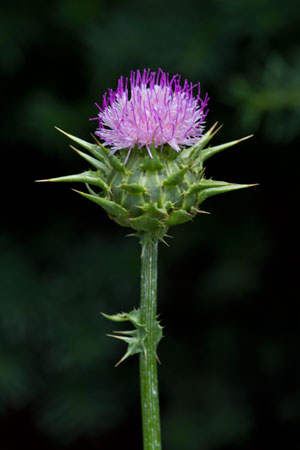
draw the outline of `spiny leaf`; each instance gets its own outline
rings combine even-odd
[[[54,178],[41,180],[36,180],[36,182],[81,182],[91,184],[99,187],[106,190],[109,190],[109,187],[101,177],[100,172],[87,171],[80,174],[78,174],[66,176]]]
[[[200,150],[204,148],[207,144],[217,133],[222,127],[223,125],[219,126],[214,132],[214,130],[219,122],[215,122],[215,123],[199,140],[196,144],[181,151],[181,155],[183,159],[190,159],[192,154],[194,156],[198,155],[198,150]]]
[[[144,327],[144,325],[141,321],[141,313],[140,309],[133,309],[131,312],[127,313],[119,313],[114,315],[110,315],[103,313],[101,313],[104,317],[112,321],[117,322],[130,321],[134,326],[139,327]]]
[[[209,197],[220,194],[230,192],[232,191],[250,187],[257,186],[257,184],[226,184],[228,185],[213,188],[209,188],[202,191],[200,193],[198,196],[198,204],[202,203],[205,200]]]
[[[102,155],[99,148],[96,144],[92,144],[79,138],[68,133],[55,126],[55,130],[56,129],[63,134],[90,152],[91,154],[104,163],[105,163],[105,156],[107,156],[107,150],[106,153],[102,152],[103,153]]]
[[[70,145],[71,148],[84,159],[90,164],[94,167],[101,170],[107,175],[109,171],[107,166],[101,161],[85,153],[80,151],[74,147],[75,146]]]
[[[209,158],[217,153],[233,146],[239,143],[252,137],[254,136],[252,135],[250,135],[243,138],[213,147],[208,147],[210,148],[205,149],[200,153],[200,157],[203,162]]]
[[[128,216],[128,212],[123,207],[116,203],[107,199],[92,195],[73,189],[73,190],[81,195],[86,198],[103,207],[110,216],[116,217],[127,218]]]
[[[97,146],[94,144],[92,144],[77,137],[70,134],[55,126],[55,130],[56,129],[67,137],[83,147],[84,148],[88,150],[94,149]]]
[[[198,183],[196,183],[191,186],[189,190],[190,191],[187,191],[185,195],[191,195],[201,191],[201,190],[209,188],[224,186],[231,185],[230,183],[220,181],[203,179]]]

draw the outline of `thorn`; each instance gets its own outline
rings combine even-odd
[[[209,132],[213,132],[213,131],[218,124],[218,122],[217,120],[209,130]]]
[[[195,209],[197,208],[192,208],[193,213],[194,212],[206,214],[210,215],[212,213],[203,210]]]
[[[161,362],[157,354],[155,355],[156,357],[157,362],[161,365]]]
[[[126,358],[124,357],[127,355],[123,355],[125,356],[123,357],[116,363],[114,367],[118,367]]]
[[[78,153],[80,153],[80,151],[72,145],[71,144],[69,145],[71,149]]]
[[[117,367],[131,355],[129,353],[125,353],[125,355],[116,363],[114,367]]]
[[[106,334],[106,336],[115,338],[120,340],[124,340],[122,339],[124,338],[116,335],[110,334]]]
[[[44,179],[40,180],[34,180],[34,182],[49,182],[53,180],[50,179]]]
[[[99,141],[93,133],[90,133],[92,137],[95,141],[97,144],[97,145],[101,146],[100,142]]]
[[[125,237],[137,237],[139,236],[135,233],[133,233],[125,235]]]
[[[135,334],[136,330],[127,330],[125,331],[112,331],[115,333],[124,334],[126,337],[126,335],[128,336],[132,336],[134,332]]]
[[[129,345],[130,345],[131,340],[132,342],[132,337],[120,336],[109,334],[105,335],[109,337],[115,338],[124,342]]]
[[[93,138],[98,146],[103,150],[106,150],[104,151],[108,152],[108,149],[103,145],[102,145],[93,133],[90,133]]]
[[[170,245],[165,241],[163,237],[159,239],[161,240],[160,241],[168,247],[170,247]]]
[[[215,136],[220,130],[223,126],[223,124],[221,124],[210,136],[211,138]],[[215,125],[218,123],[217,121]]]
[[[69,134],[64,131],[56,126],[53,127],[60,132],[68,137],[69,137]]]
[[[247,136],[237,140],[237,144],[238,143],[253,137],[255,135],[253,134]]]

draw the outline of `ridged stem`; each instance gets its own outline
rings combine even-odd
[[[142,322],[146,325],[147,333],[147,337],[145,341],[145,348],[146,352],[140,354],[140,380],[143,433],[144,450],[161,450],[160,416],[159,409],[159,400],[157,370],[156,351],[155,328],[157,304],[157,261],[158,239],[146,235],[141,240],[142,249],[141,260],[141,301],[140,305],[142,318]]]

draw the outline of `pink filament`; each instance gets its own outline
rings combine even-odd
[[[128,87],[128,78],[120,77],[116,91],[109,89],[107,94],[103,95],[103,102],[98,114],[99,126],[95,134],[103,140],[105,145],[109,146],[114,154],[117,150],[124,149],[141,148],[145,146],[149,152],[153,141],[156,148],[167,144],[179,152],[181,146],[190,146],[198,142],[203,133],[205,120],[208,110],[206,110],[209,99],[206,93],[203,101],[200,97],[200,83],[194,85],[186,80],[182,87],[180,83],[181,77],[177,74],[170,79],[169,74],[164,72],[160,69],[155,73],[145,69],[142,73],[138,70],[130,73],[130,93]],[[193,96],[193,90],[197,87],[197,95]]]

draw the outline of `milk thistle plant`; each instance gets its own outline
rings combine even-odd
[[[201,205],[208,197],[252,186],[245,184],[235,184],[206,178],[204,164],[207,159],[249,137],[214,146],[210,146],[210,141],[220,128],[216,129],[216,124],[205,133],[205,122],[209,97],[200,97],[200,83],[195,85],[177,75],[171,77],[160,69],[156,73],[149,70],[131,72],[129,79],[120,77],[116,91],[110,89],[104,95],[97,117],[90,119],[98,121],[98,127],[94,134],[94,144],[60,131],[89,153],[73,148],[93,168],[79,174],[38,181],[65,182],[77,182],[85,184],[87,192],[76,191],[81,195],[104,208],[110,218],[121,226],[131,228],[141,244],[141,296],[140,307],[130,312],[103,316],[115,322],[129,321],[133,330],[115,332],[111,336],[127,343],[127,350],[116,366],[132,355],[139,354],[141,403],[142,415],[144,450],[161,450],[161,444],[157,371],[157,347],[162,337],[162,327],[157,319],[157,259],[158,243],[165,240],[169,228],[191,220],[204,212]]]

